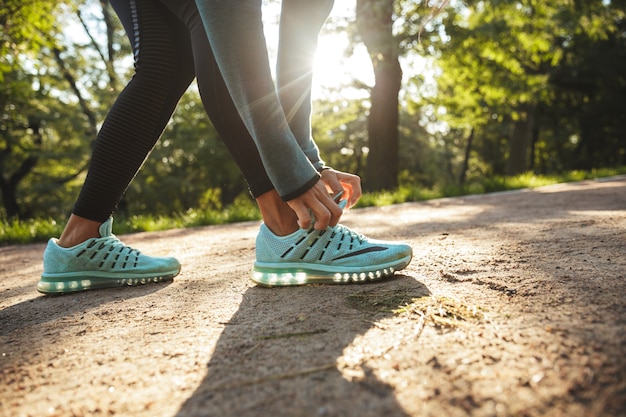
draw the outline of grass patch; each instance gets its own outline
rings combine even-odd
[[[170,216],[158,215],[140,215],[129,217],[115,215],[114,228],[114,233],[118,235],[141,232],[150,232],[167,230],[177,228],[182,228],[235,223],[240,222],[257,220],[261,219],[260,213],[254,202],[246,205],[242,204],[229,206],[221,210],[189,210],[184,213]],[[62,233],[65,220],[63,222],[52,219],[30,219],[21,221],[0,221],[0,245],[23,244],[46,241],[51,237],[58,237]]]
[[[440,198],[538,187],[553,184],[602,178],[626,174],[626,167],[614,169],[596,169],[589,171],[572,171],[559,175],[545,176],[528,173],[512,177],[494,177],[470,180],[465,186],[453,185],[429,189],[403,184],[397,190],[364,194],[356,207],[384,206],[394,204]],[[195,209],[169,216],[159,215],[139,215],[126,218],[116,214],[114,232],[120,234],[148,231],[158,231],[170,229],[234,223],[261,219],[260,213],[255,203],[246,198],[239,198],[231,205],[219,210],[203,210]],[[62,232],[66,219],[54,219],[47,218],[15,221],[0,219],[0,246],[12,244],[24,244],[36,242],[43,242],[53,236],[58,237]]]
[[[0,245],[17,244],[25,244],[35,242],[43,242],[53,236],[59,236],[63,229],[64,225],[53,219],[29,219],[21,221],[9,221],[3,220],[0,224]]]
[[[382,206],[414,201],[421,201],[439,198],[488,193],[540,187],[555,184],[603,178],[626,174],[626,167],[618,168],[595,169],[590,171],[572,171],[558,175],[536,175],[530,172],[511,177],[497,176],[470,180],[462,186],[458,185],[449,185],[427,189],[415,187],[409,184],[402,185],[396,190],[364,194],[355,207]]]

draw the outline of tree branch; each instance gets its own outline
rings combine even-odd
[[[107,2],[101,1],[104,20],[107,28],[107,41],[108,57],[105,56],[92,34],[82,16],[80,9],[76,9],[76,14],[85,32],[90,40],[90,44],[97,52],[105,66],[111,85],[114,90],[117,90],[117,77],[112,64],[113,51],[112,42],[113,33],[111,27],[111,17],[105,5]]]
[[[93,111],[89,107],[80,90],[73,75],[67,67],[61,55],[61,51],[58,47],[54,47],[53,51],[56,61],[60,68],[64,78],[70,85],[73,91],[77,97],[81,108],[83,112],[89,121],[90,128],[90,134],[95,138],[97,131],[97,118]]]

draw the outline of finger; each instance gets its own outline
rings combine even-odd
[[[343,182],[342,180],[341,184],[344,191],[344,194],[343,199],[347,200],[347,208],[349,208],[353,206],[354,195],[354,191],[352,186],[353,185],[348,182]]]
[[[323,230],[330,226],[335,226],[339,221],[343,212],[343,211],[331,197],[328,193],[324,192],[322,193],[315,193],[315,198],[307,204],[309,208],[312,212],[314,217],[314,228],[317,230]]]
[[[323,230],[327,228],[331,223],[332,219],[332,215],[329,209],[323,206],[314,211],[315,221],[313,225],[314,229],[319,230]]]
[[[337,225],[343,214],[343,207],[338,204],[340,202],[335,199],[331,199],[330,204],[326,206],[330,213],[330,219],[328,225],[333,227]],[[342,195],[341,200],[345,200]],[[343,190],[341,192],[343,195]]]
[[[362,195],[360,183],[360,178],[355,176],[354,178],[350,178],[346,181],[347,180],[342,180],[342,185],[346,193],[346,197],[348,200],[348,207],[354,206],[358,201]]]
[[[331,214],[331,218],[329,222],[329,226],[333,227],[336,226],[339,222],[343,214],[343,210],[340,206],[333,202],[333,204],[330,208],[329,210]]]
[[[344,191],[344,196],[343,198],[347,200],[347,204],[348,208],[354,206],[358,201],[362,195],[361,185],[361,181],[360,177],[356,175],[334,170],[331,170],[334,175],[340,183]]]
[[[295,213],[297,217],[297,222],[299,227],[303,229],[307,229],[311,227],[312,220],[311,216],[311,212],[308,210],[306,206],[299,201],[292,200],[287,202],[287,203]]]
[[[328,189],[331,194],[335,194],[339,192],[343,189],[342,185],[335,172],[330,169],[322,171],[322,180]]]

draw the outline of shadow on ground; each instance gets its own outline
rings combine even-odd
[[[236,314],[231,318],[220,337],[207,368],[207,374],[195,392],[184,404],[178,413],[177,417],[202,415],[237,416],[281,415],[298,416],[350,415],[357,416],[402,416],[407,415],[395,400],[394,389],[378,380],[371,369],[364,366],[356,377],[343,374],[336,362],[355,338],[363,334],[380,320],[393,315],[392,311],[416,298],[430,294],[428,289],[412,277],[400,275],[382,284],[353,287],[334,287],[324,286],[272,289],[254,287],[247,290]],[[339,395],[351,401],[337,401]]]

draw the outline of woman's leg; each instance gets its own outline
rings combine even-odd
[[[251,193],[256,200],[261,212],[265,224],[276,234],[285,235],[292,233],[298,229],[297,218],[287,204],[283,202],[273,186],[265,170],[256,145],[238,113],[213,55],[204,27],[197,10],[194,0],[161,0],[188,28],[192,45],[199,90],[207,113],[216,129],[235,160],[248,183]]]
[[[162,4],[148,0],[111,0],[113,5],[126,30],[135,55],[135,73],[110,110],[97,137],[88,174],[72,213],[58,244],[65,247],[73,246],[91,237],[99,237],[98,228],[115,210],[125,191],[158,140],[170,118],[180,98],[194,78],[193,58],[186,29]]]
[[[194,0],[160,0],[187,26],[192,46],[199,90],[206,112],[247,181],[251,194],[255,198],[261,212],[264,222],[270,230],[279,235],[288,235],[298,229],[297,218],[294,212],[282,200],[274,188],[265,170],[255,143],[243,122],[234,104],[214,57]]]
[[[60,239],[50,239],[43,256],[43,273],[37,287],[40,292],[47,294],[65,293],[94,289],[168,281],[180,272],[180,263],[173,257],[150,257],[124,244],[113,235],[111,216],[122,196],[160,136],[179,100],[194,76],[193,62],[186,29],[162,5],[151,0],[111,0],[127,32],[135,54],[135,74],[113,105],[97,137],[88,175],[72,214]]]
[[[215,59],[194,0],[160,0],[187,28],[189,43],[193,51],[193,57],[198,86],[204,107],[211,121],[239,168],[248,183],[251,194],[255,198],[273,189],[273,186],[265,170],[255,143],[243,122],[234,104]]]

